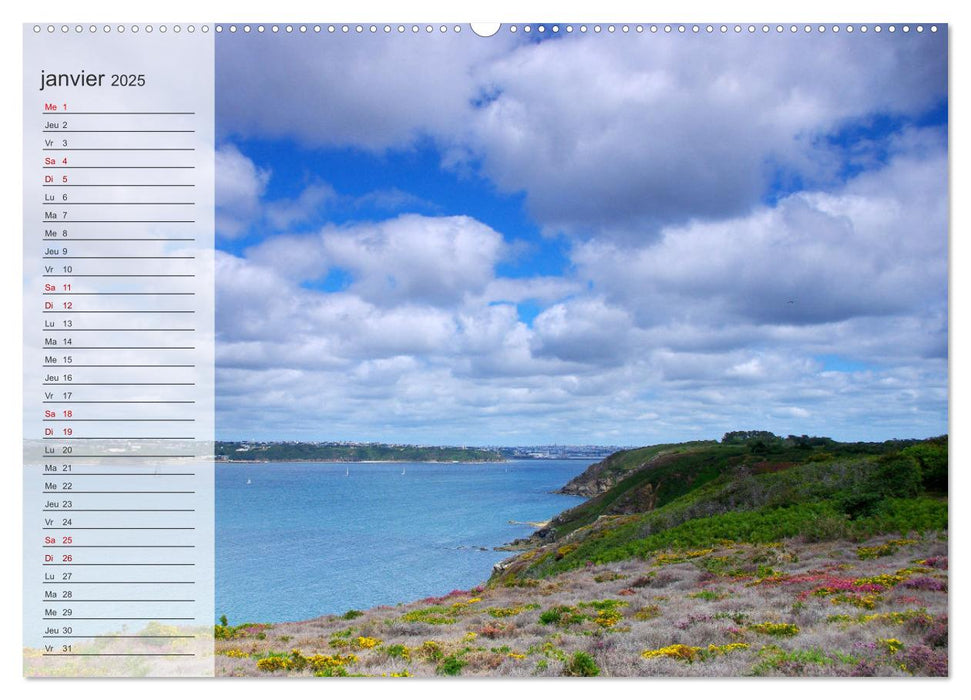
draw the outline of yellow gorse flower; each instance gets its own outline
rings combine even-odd
[[[680,644],[674,644],[668,646],[656,649],[643,651],[641,656],[646,659],[666,657],[689,662],[693,662],[697,657],[702,648]]]

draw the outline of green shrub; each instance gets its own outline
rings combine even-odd
[[[398,658],[406,660],[410,659],[410,651],[407,646],[400,644],[395,644],[384,647],[384,651],[390,658]]]
[[[409,622],[419,622],[434,625],[449,625],[457,622],[456,609],[451,607],[440,605],[431,606],[411,611],[402,616],[403,620]]]
[[[920,467],[922,484],[927,489],[946,493],[948,489],[948,444],[947,435],[903,449],[900,453],[915,458]]]
[[[586,620],[588,616],[582,613],[574,607],[562,605],[564,606],[556,606],[547,610],[540,614],[539,621],[542,624],[547,625],[568,626],[577,624],[581,624]]]
[[[877,467],[870,478],[869,489],[885,497],[911,498],[918,496],[923,491],[921,469],[919,464],[913,456],[902,453],[884,455],[878,459]]]
[[[755,624],[749,625],[749,629],[759,633],[774,636],[788,637],[798,635],[799,629],[797,625],[790,623],[782,623],[764,622]]]
[[[436,672],[441,675],[452,676],[460,675],[463,667],[468,663],[454,655],[451,656],[445,657],[437,667]]]
[[[338,665],[334,666],[327,666],[319,669],[314,672],[315,677],[345,677],[349,675],[344,666]]]
[[[883,500],[882,495],[862,489],[859,489],[846,494],[837,501],[840,509],[843,512],[852,520],[873,515]]]
[[[600,670],[592,656],[585,652],[579,651],[574,653],[564,668],[564,675],[570,676],[587,677],[592,677],[600,675]]]
[[[860,658],[848,655],[838,651],[825,651],[815,647],[807,649],[784,650],[773,644],[762,648],[758,654],[760,660],[750,671],[751,675],[762,676],[783,668],[797,669],[801,672],[808,666],[856,665],[860,662]]]
[[[854,535],[862,537],[870,537],[878,534],[893,533],[925,532],[935,530],[945,530],[948,526],[948,506],[946,502],[933,498],[923,497],[914,499],[887,499],[874,516],[855,522],[853,529]]]
[[[422,643],[415,651],[419,657],[432,662],[438,662],[445,658],[442,644],[433,640],[429,640]]]

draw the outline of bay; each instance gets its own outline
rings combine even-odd
[[[499,463],[221,463],[216,465],[216,616],[225,614],[231,623],[291,621],[420,599],[474,586],[487,580],[494,564],[512,554],[492,549],[535,530],[527,522],[543,521],[585,499],[550,493],[586,468],[592,462],[573,460],[525,460]]]

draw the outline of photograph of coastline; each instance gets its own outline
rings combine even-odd
[[[216,674],[221,676],[632,677],[667,676],[948,676],[948,64],[946,24],[863,30],[747,26],[667,32],[661,25],[504,25],[490,38],[448,25],[380,25],[372,32],[221,33],[216,40]]]

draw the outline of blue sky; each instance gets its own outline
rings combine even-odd
[[[523,193],[499,193],[490,181],[474,173],[460,174],[440,168],[441,154],[432,143],[420,143],[406,151],[377,154],[348,148],[305,150],[291,140],[246,139],[235,143],[252,161],[273,174],[267,183],[264,196],[267,201],[296,199],[310,183],[325,182],[343,197],[319,209],[293,227],[292,231],[311,231],[325,223],[346,224],[361,220],[378,220],[403,211],[432,216],[470,216],[503,233],[508,240],[529,244],[519,254],[499,263],[499,275],[515,277],[564,273],[569,264],[565,251],[566,243],[560,238],[544,237],[525,209]],[[222,240],[221,249],[238,254],[267,232],[255,228],[239,239]],[[302,163],[297,168],[288,164],[294,162]],[[385,197],[375,197],[374,193],[384,193]]]
[[[465,35],[217,37],[217,430],[219,438],[365,440],[442,444],[637,443],[716,437],[728,430],[754,428],[856,439],[928,436],[947,431],[947,67],[944,35],[736,36],[569,35],[550,42],[505,32],[484,40]]]

